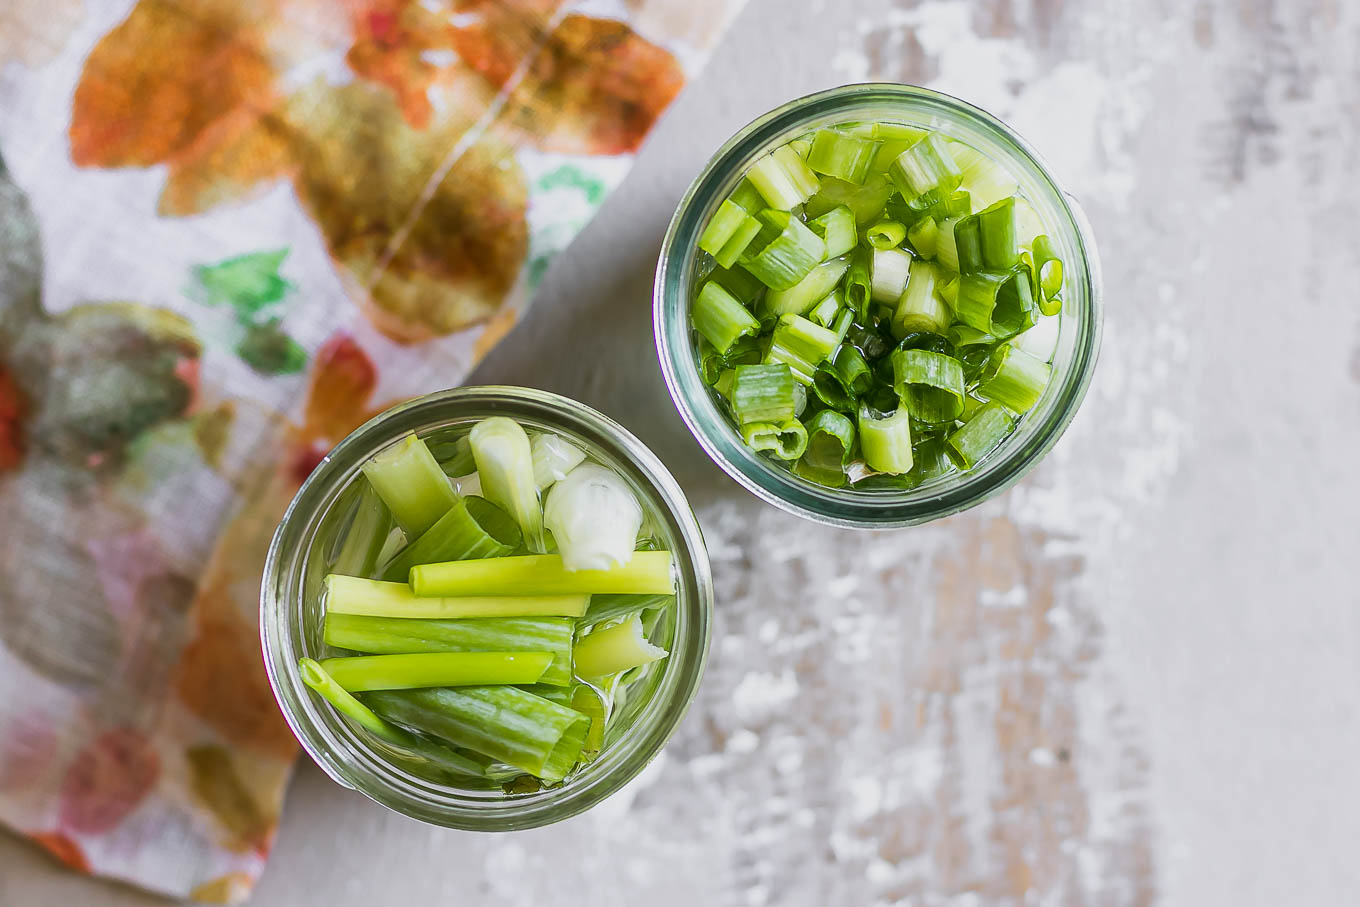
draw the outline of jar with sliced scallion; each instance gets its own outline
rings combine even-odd
[[[821,126],[761,154],[702,228],[697,240],[697,276],[689,316],[699,373],[746,446],[811,483],[836,488],[911,488],[948,473],[972,470],[994,453],[1041,398],[1050,379],[1053,340],[1062,308],[1063,263],[1039,216],[1006,166],[943,131],[887,120],[851,120]]]

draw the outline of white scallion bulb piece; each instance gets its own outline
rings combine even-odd
[[[556,482],[561,480],[584,461],[586,456],[582,450],[569,442],[553,434],[537,434],[530,440],[535,482],[540,492],[544,491]]]
[[[532,457],[529,438],[521,426],[512,419],[498,416],[482,420],[472,428],[469,437],[483,496],[503,509],[520,525],[526,545],[533,551],[540,553],[545,551],[542,528],[542,514],[537,486],[534,482]]]
[[[626,482],[612,471],[593,463],[582,463],[550,488],[544,509],[544,523],[552,534],[567,570],[605,570],[626,564],[632,557],[643,518],[642,508]]]

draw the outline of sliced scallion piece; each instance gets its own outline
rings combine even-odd
[[[747,248],[742,260],[743,266],[753,275],[771,289],[787,289],[793,287],[824,259],[825,243],[796,217],[785,211],[767,209],[756,215],[762,226]]]
[[[531,438],[531,452],[535,482],[541,492],[562,479],[586,459],[585,451],[558,435],[551,433],[539,433]],[[439,558],[436,560],[444,560],[452,558]]]
[[[758,422],[785,421],[795,417],[795,381],[790,367],[782,362],[759,365],[744,365],[735,369],[730,397],[733,412],[741,424]]]
[[[704,284],[693,306],[690,317],[695,329],[712,345],[719,355],[725,355],[738,338],[755,334],[759,329],[759,324],[747,308],[719,283],[709,280]]]
[[[636,551],[627,564],[604,570],[567,570],[560,555],[529,555],[422,565],[411,570],[411,588],[417,597],[507,596],[566,596],[601,593],[664,594],[674,592],[671,554],[667,551]]]
[[[816,172],[855,184],[862,184],[873,162],[879,146],[876,141],[831,128],[822,128],[815,133],[807,158],[808,166]]]
[[[733,230],[727,240],[714,256],[716,263],[724,269],[730,269],[740,260],[761,230],[761,222],[755,215],[747,215]]]
[[[979,271],[961,276],[954,308],[958,319],[974,329],[1003,338],[1013,336],[1034,325],[1035,307],[1028,278],[1016,271],[1008,272]]]
[[[798,155],[785,145],[755,162],[747,173],[746,178],[772,208],[786,212],[803,202],[820,187],[815,175]]]
[[[809,319],[820,326],[836,330],[837,316],[844,310],[842,291],[838,288],[829,293],[806,313]]]
[[[905,289],[912,259],[911,254],[899,249],[880,249],[876,248],[872,250],[871,280],[871,299],[876,302],[895,305]]]
[[[872,296],[872,283],[873,249],[864,246],[850,255],[850,266],[847,271],[844,284],[846,303],[861,318],[867,314]]]
[[[950,456],[962,468],[971,468],[987,455],[997,448],[1014,427],[1015,423],[1013,416],[999,403],[990,402],[975,411],[966,423],[948,437],[947,446]]]
[[[516,421],[502,416],[495,416],[483,420],[474,425],[469,435],[485,498],[504,509],[520,526],[526,546],[532,551],[543,551],[542,514],[538,489],[534,476],[531,446],[526,432]]]
[[[1025,413],[1037,403],[1049,381],[1051,368],[1049,364],[1009,344],[1004,344],[995,351],[983,372],[978,388],[978,393],[990,400],[999,402],[1015,413]]]
[[[980,234],[982,267],[991,270],[1003,271],[1013,269],[1020,261],[1020,252],[1016,235],[1014,199],[1008,197],[979,212],[977,219]]]
[[[953,423],[963,411],[964,379],[961,363],[955,358],[923,349],[899,349],[892,354],[895,390],[912,416],[925,423]]]
[[[749,214],[736,203],[730,200],[724,200],[706,226],[697,243],[700,249],[716,256]]]
[[[333,565],[333,572],[351,575],[366,575],[376,567],[380,553],[392,528],[392,517],[383,501],[371,484],[361,479],[365,483],[355,507],[355,511]]]
[[[945,334],[952,319],[952,312],[936,292],[939,271],[934,263],[918,258],[910,263],[908,284],[897,305],[891,322],[894,336],[903,337],[910,333],[924,331],[940,334]]]
[[[809,221],[807,226],[824,241],[825,247],[825,256],[829,259],[837,258],[846,254],[854,249],[858,240],[855,216],[847,206],[838,206]]]
[[[632,558],[643,519],[642,508],[628,483],[614,471],[593,463],[586,463],[579,466],[549,490],[543,512],[545,526],[551,531],[566,570],[606,570],[627,564]]]
[[[499,507],[480,497],[466,496],[460,499],[444,516],[412,542],[397,553],[382,569],[381,578],[393,582],[405,582],[412,566],[421,563],[502,556],[513,552],[522,543],[522,533],[515,521]]]
[[[390,582],[331,574],[324,581],[325,593],[324,602],[327,613],[397,618],[448,619],[535,616],[555,616],[578,617],[585,613],[590,596],[579,592],[541,594],[533,593],[521,594],[511,591],[462,595],[455,597],[417,597],[408,583]]]
[[[350,692],[502,684],[527,684],[537,682],[554,659],[551,652],[439,652],[408,654],[338,657],[321,660],[321,665],[340,686]]]
[[[397,523],[410,539],[417,537],[432,525],[456,502],[458,495],[424,442],[411,432],[367,461],[360,467],[367,479],[386,505]]]
[[[880,416],[863,407],[859,413],[858,428],[861,450],[867,467],[876,472],[898,475],[910,472],[913,464],[912,441],[910,415],[906,407],[902,406],[890,415]]]
[[[798,315],[783,315],[773,331],[770,348],[766,357],[766,363],[784,363],[789,367],[794,378],[805,386],[811,384],[818,366],[829,357],[839,344],[839,339],[834,332]]]
[[[763,317],[777,317],[790,314],[803,316],[815,305],[826,297],[837,287],[849,266],[849,259],[842,257],[828,260],[814,267],[795,285],[786,289],[772,289],[766,293],[760,309]]]
[[[937,223],[932,217],[922,217],[908,230],[907,235],[908,240],[919,256],[929,259],[936,257],[939,229]]]
[[[889,169],[889,175],[896,187],[908,201],[924,197],[941,198],[958,188],[962,180],[962,172],[954,161],[944,139],[936,133],[931,133],[899,154]]]
[[[798,465],[804,469],[803,475],[822,484],[838,485],[844,480],[844,468],[850,461],[856,438],[855,425],[845,414],[832,410],[822,410],[806,423],[808,445]]]
[[[755,423],[743,424],[741,430],[743,441],[748,447],[757,452],[767,451],[779,459],[792,461],[798,459],[806,449],[808,439],[805,427],[796,418],[780,423]]]
[[[614,674],[656,661],[669,655],[667,650],[651,644],[646,638],[640,618],[636,615],[610,627],[595,630],[578,641],[574,651],[575,673],[584,678],[598,678]]]

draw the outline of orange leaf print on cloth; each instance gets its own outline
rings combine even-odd
[[[42,832],[29,835],[31,839],[58,860],[69,868],[81,873],[88,874],[92,871],[91,865],[77,843],[72,840],[67,836],[59,832]]]
[[[449,25],[425,6],[413,0],[365,0],[353,14],[354,42],[347,53],[346,61],[355,73],[372,81],[385,85],[395,93],[406,120],[415,128],[424,128],[429,122],[432,108],[428,93],[438,74],[438,67],[423,57],[424,52],[450,48]]]
[[[639,36],[625,22],[567,14],[533,56],[521,81],[514,86],[506,108],[509,121],[538,147],[553,151],[588,154],[619,154],[636,151],[652,125],[683,87],[685,75],[677,60],[669,52]],[[520,66],[524,50],[520,43],[497,28],[497,21],[493,18],[455,31],[455,46],[464,60],[500,88],[509,85]]]
[[[115,827],[133,811],[150,791],[160,774],[160,759],[145,736],[132,728],[117,728],[101,734],[79,753],[68,768],[62,791],[60,818],[63,827],[79,833],[94,834],[105,832]]]
[[[4,364],[0,362],[0,474],[13,469],[22,461],[24,447],[23,424],[28,407],[23,392]]]
[[[230,751],[221,746],[205,745],[190,748],[185,754],[190,771],[192,791],[208,808],[230,835],[226,845],[233,850],[253,849],[262,854],[267,853],[275,822],[266,816],[235,768]]]
[[[377,367],[350,334],[339,334],[326,341],[315,355],[305,410],[303,432],[307,439],[325,441],[332,447],[370,417],[369,401],[378,381]]]

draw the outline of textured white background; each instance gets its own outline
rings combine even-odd
[[[301,765],[272,862],[251,904],[685,905],[1051,904],[1352,905],[1360,889],[1360,596],[1352,573],[1360,546],[1360,303],[1360,4],[1350,0],[859,2],[753,0],[703,73],[663,120],[625,183],[548,276],[535,309],[473,380],[536,385],[578,397],[626,423],[661,454],[689,490],[710,543],[718,585],[718,617],[710,671],[699,699],[666,754],[625,792],[588,815],[549,829],[492,838],[429,828],[382,810]],[[1105,264],[1107,323],[1100,369],[1081,415],[1041,469],[1000,501],[928,527],[874,536],[818,528],[758,505],[706,461],[673,412],[655,367],[648,308],[653,264],[669,212],[710,151],[749,118],[798,94],[865,77],[922,82],[973,100],[1009,121],[1036,146],[1092,216]],[[29,844],[0,836],[0,906],[150,905],[160,900],[64,872]]]

